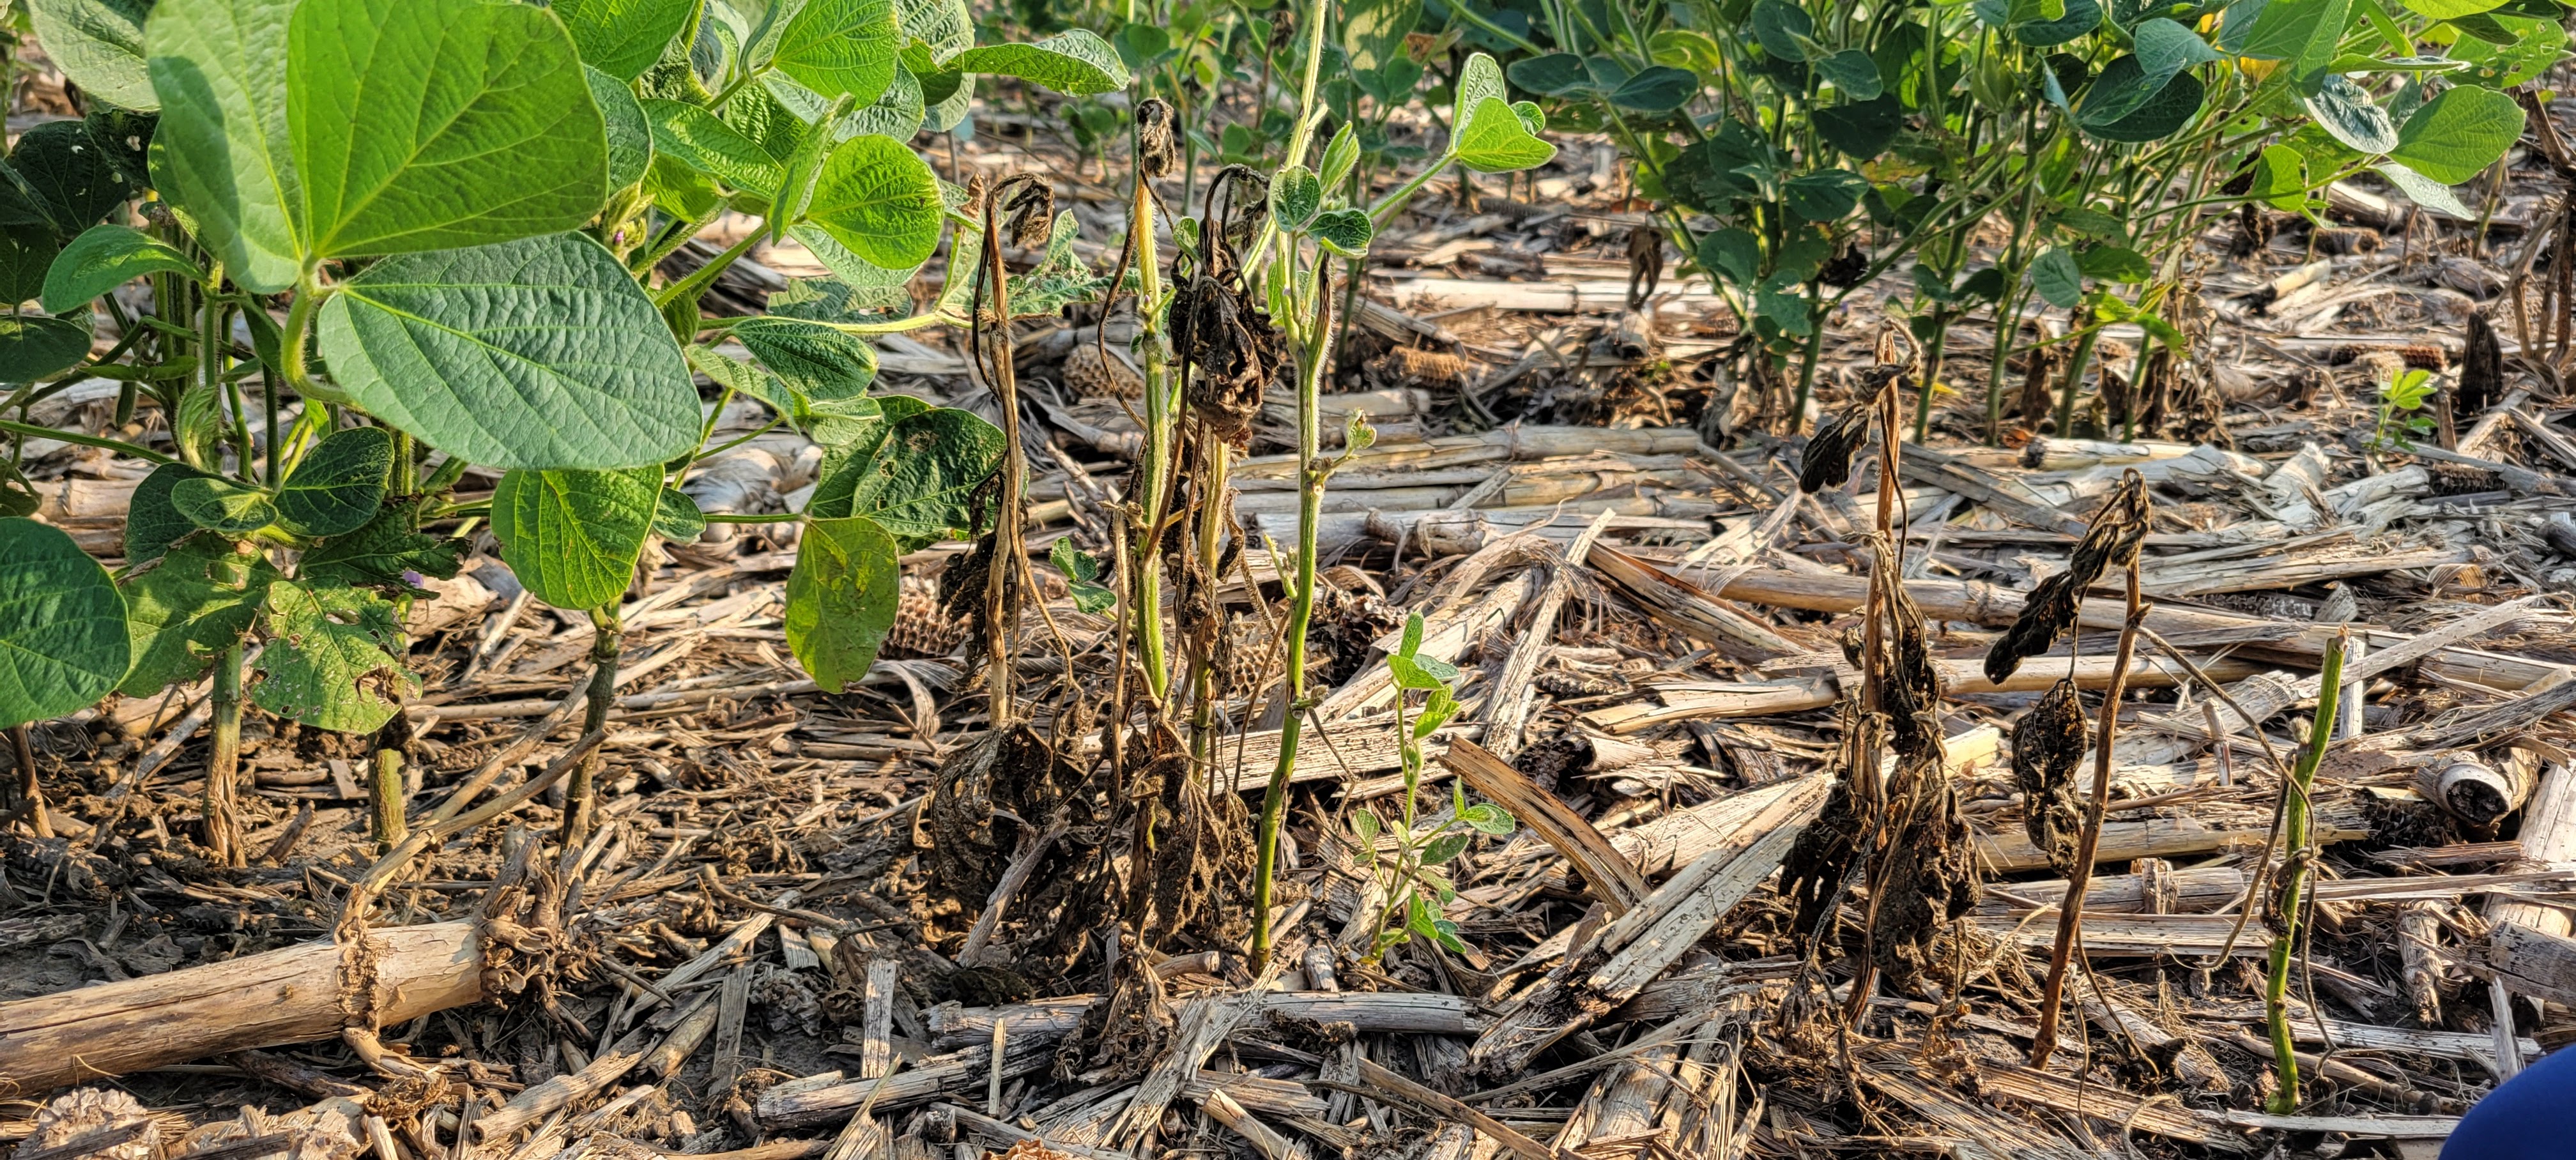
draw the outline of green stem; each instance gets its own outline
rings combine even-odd
[[[2283,795],[2283,822],[2286,855],[2280,899],[2282,930],[2270,946],[2265,992],[2265,1007],[2279,1082],[2267,1105],[2274,1114],[2294,1114],[2299,1104],[2299,1080],[2287,1006],[2288,984],[2292,955],[2300,939],[2308,885],[2312,835],[2310,794],[2320,763],[2334,733],[2347,635],[2340,632],[2323,653],[2317,709],[2309,734]]]
[[[1800,355],[1800,366],[1798,388],[1786,433],[1795,436],[1803,429],[1805,413],[1810,399],[1825,331],[1825,320],[1829,312],[1811,301],[1809,322],[1810,332]]]
[[[124,441],[8,420],[0,420],[0,432],[112,450],[157,464],[179,463],[177,457]]]
[[[1128,227],[1140,276],[1137,309],[1141,334],[1142,374],[1147,436],[1143,469],[1142,522],[1133,528],[1130,548],[1133,602],[1140,658],[1151,697],[1159,703],[1168,696],[1169,686],[1161,608],[1161,554],[1158,550],[1169,492],[1176,402],[1163,332],[1161,271],[1153,218],[1153,197],[1140,170],[1135,179]]]
[[[370,791],[371,827],[380,854],[402,843],[407,836],[403,796],[404,753],[399,749],[385,748],[377,752]]]
[[[1271,947],[1271,908],[1280,831],[1306,709],[1306,666],[1309,625],[1315,600],[1318,529],[1327,470],[1320,457],[1320,385],[1329,365],[1332,334],[1328,288],[1319,287],[1317,313],[1299,349],[1298,408],[1299,517],[1296,568],[1286,642],[1287,713],[1278,757],[1265,792],[1259,823],[1254,903],[1252,959],[1256,973],[1266,966]]]
[[[2056,438],[2073,438],[2072,417],[2076,396],[2099,336],[2099,326],[2087,326],[2082,330],[2063,382],[2055,416]]]
[[[654,303],[658,310],[685,299],[693,301],[735,261],[750,252],[765,236],[766,229],[750,232],[679,282],[671,284],[655,296]]]

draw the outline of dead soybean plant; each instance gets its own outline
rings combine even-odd
[[[2107,806],[2118,707],[2147,607],[2140,586],[2139,551],[2151,521],[2143,477],[2132,468],[2106,500],[2074,552],[2068,570],[2048,578],[2034,590],[2019,617],[1989,651],[1984,670],[1991,681],[1999,684],[2027,658],[2045,652],[2059,636],[2077,630],[2083,594],[2113,566],[2123,570],[2126,582],[2126,614],[2095,737],[2094,783],[2071,862],[2060,867],[2069,875],[2031,1053],[2032,1067],[2043,1066],[2053,1050],[2067,972],[2079,938],[2082,908]],[[2062,681],[2028,716],[2041,718],[2016,724],[2016,775],[2022,776],[2023,760],[2017,747],[2026,729],[2037,744],[2045,737],[2048,750],[2037,756],[2040,777],[2065,778],[2060,767],[2071,731],[2066,716],[2073,709],[2071,684]],[[2034,839],[2063,825],[2062,813],[2033,827]],[[2034,797],[2027,808],[2050,812],[2051,803]],[[2052,705],[2061,688],[2070,696]]]
[[[1846,704],[1845,781],[1787,859],[1783,891],[1798,900],[1798,929],[1821,933],[1857,869],[1865,887],[1861,928],[1864,945],[1845,1018],[1864,1010],[1880,973],[1899,986],[1913,986],[1933,964],[1938,937],[1973,905],[1978,890],[1972,845],[1947,777],[1938,713],[1944,687],[1932,657],[1922,615],[1904,590],[1899,478],[1901,388],[1922,368],[1884,349],[1856,401],[1820,426],[1801,464],[1801,488],[1811,492],[1847,482],[1855,455],[1875,431],[1882,449],[1869,593],[1859,638],[1845,643],[1863,678],[1857,704]],[[1891,766],[1881,754],[1882,744],[1895,755]]]

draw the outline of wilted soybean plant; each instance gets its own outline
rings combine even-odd
[[[708,517],[676,488],[735,394],[750,395],[828,448],[819,488],[802,514],[805,525],[784,614],[790,650],[823,687],[837,690],[867,670],[894,615],[901,552],[973,529],[967,497],[1003,454],[1000,433],[970,413],[870,393],[876,362],[866,334],[965,321],[955,295],[917,315],[905,290],[965,201],[902,142],[962,118],[975,74],[1012,76],[1067,92],[1108,92],[1128,82],[1115,53],[1089,32],[978,48],[964,1],[562,0],[550,7],[476,0],[33,0],[40,39],[93,105],[87,121],[40,126],[19,142],[0,187],[0,280],[43,305],[0,324],[0,373],[13,441],[0,546],[0,724],[15,730],[31,796],[25,727],[120,692],[143,697],[213,672],[206,842],[240,863],[229,810],[244,702],[317,728],[379,735],[397,770],[407,672],[401,617],[426,578],[455,575],[466,530],[487,518],[511,568],[538,599],[589,614],[597,630],[587,724],[603,725],[615,684],[619,603],[648,537],[695,538]],[[121,573],[109,574],[33,511],[17,456],[29,436],[92,444],[158,464],[133,494]],[[90,377],[122,382],[121,419],[145,391],[170,420],[170,450],[28,425],[27,408]],[[702,320],[699,296],[762,238],[803,242],[833,275],[794,283],[761,318]],[[656,286],[656,266],[732,209],[760,224],[685,278]],[[454,494],[470,464],[505,472],[488,505]],[[586,778],[574,782],[566,825],[577,840],[591,808]],[[120,337],[93,358],[90,328],[103,310]],[[712,409],[693,386],[693,365],[723,388]],[[400,811],[379,805],[380,840],[400,838]],[[147,297],[110,294],[142,277]],[[717,353],[730,336],[751,358]]]

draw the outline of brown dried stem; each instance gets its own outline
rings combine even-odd
[[[2139,558],[2133,551],[2125,565],[2127,613],[2117,647],[2115,666],[2104,696],[2096,742],[2094,780],[2075,863],[2071,868],[2043,992],[2031,1056],[2031,1067],[2043,1068],[2053,1051],[2069,965],[2080,938],[2082,905],[2098,850],[2108,802],[2119,707],[2128,671],[2148,607],[2142,592]]]

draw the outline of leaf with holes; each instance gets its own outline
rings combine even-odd
[[[313,727],[348,733],[368,733],[382,726],[399,709],[399,700],[417,682],[397,657],[402,644],[396,607],[382,596],[360,588],[282,580],[269,585],[263,624],[271,640],[256,662],[263,679],[251,690],[251,700],[263,709]]]
[[[132,571],[120,586],[126,601],[136,663],[117,687],[128,696],[147,697],[202,676],[219,652],[242,640],[265,603],[268,586],[281,576],[257,546],[236,543],[207,532],[181,539],[156,565]]]
[[[0,729],[76,712],[106,696],[127,672],[132,656],[125,601],[105,570],[64,531],[26,518],[0,519],[0,581]]]
[[[887,531],[866,517],[808,520],[800,537],[797,559],[786,583],[782,629],[794,656],[825,692],[837,692],[862,677],[872,664],[895,619],[900,588],[899,547]]]
[[[513,573],[538,598],[557,608],[580,611],[599,608],[618,601],[632,582],[637,559],[652,526],[664,480],[659,466],[610,471],[512,471],[504,476],[492,499],[491,528]]]

